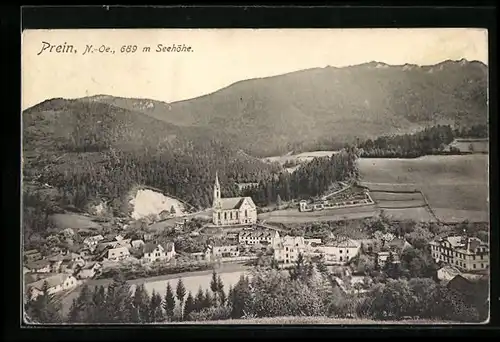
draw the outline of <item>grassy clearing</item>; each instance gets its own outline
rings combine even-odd
[[[430,156],[414,159],[380,159],[364,158],[359,160],[361,175],[363,182],[405,184],[400,187],[407,188],[416,187],[423,192],[433,209],[450,209],[464,211],[470,210],[472,216],[477,216],[475,212],[488,212],[488,196],[489,192],[488,177],[488,155],[463,155],[461,156]],[[393,191],[397,191],[398,186],[394,186]],[[378,188],[385,188],[381,184]],[[446,220],[447,216],[440,219]]]
[[[267,213],[259,214],[259,219],[264,220],[267,222],[276,223],[301,223],[327,221],[339,221],[349,219],[351,220],[372,217],[378,215],[379,211],[374,205],[370,205],[370,206],[325,210],[313,212],[300,212],[296,209],[280,210]]]
[[[58,229],[64,229],[68,228],[77,229],[98,229],[102,227],[99,224],[95,222],[89,217],[83,215],[73,214],[54,214],[50,216],[51,221],[53,222]]]
[[[421,325],[444,324],[452,324],[455,322],[447,321],[419,320],[382,321],[363,319],[345,319],[326,317],[272,317],[270,318],[236,319],[211,321],[201,321],[189,322],[169,323],[172,324],[193,324],[216,325],[223,324],[221,325],[235,324],[248,325],[246,324],[279,325],[294,325],[317,324],[340,325],[368,325],[372,324],[381,325]]]

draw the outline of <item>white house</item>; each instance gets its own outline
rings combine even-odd
[[[448,283],[450,281],[456,276],[462,273],[460,271],[457,267],[449,265],[448,265],[441,268],[437,271],[437,278],[444,284]]]
[[[325,258],[325,262],[333,264],[345,264],[357,255],[359,254],[360,247],[361,245],[358,241],[350,239],[342,239],[326,244],[328,245],[323,245],[311,247],[311,255],[321,255]]]
[[[115,248],[109,248],[106,252],[106,258],[111,261],[119,261],[128,258],[130,255],[129,250],[125,247],[119,247]]]
[[[131,245],[132,247],[137,249],[142,248],[145,244],[143,240],[141,239],[137,240],[135,240],[131,241]]]
[[[238,246],[239,245],[221,245],[215,244],[213,245],[209,245],[205,251],[206,259],[209,260],[217,258],[239,257],[240,253]]]
[[[264,244],[273,246],[279,242],[280,236],[277,231],[269,230],[253,230],[249,231],[243,231],[238,234],[238,243],[248,245],[259,244]]]
[[[105,238],[101,235],[97,235],[89,237],[88,237],[84,239],[83,243],[93,251],[98,244],[98,243],[104,239]]]
[[[31,289],[31,295],[33,300],[39,295],[43,294],[44,283],[47,282],[48,290],[48,294],[54,294],[71,289],[77,286],[79,282],[75,277],[67,274],[57,274],[27,285],[27,287]]]
[[[149,243],[144,245],[143,250],[144,254],[142,260],[148,263],[159,261],[168,261],[176,255],[174,243],[166,243],[165,247],[160,244]]]
[[[35,261],[26,263],[25,267],[31,271],[29,272],[40,273],[50,273],[51,271],[51,265],[49,261],[45,259]]]
[[[274,249],[274,258],[281,266],[286,267],[292,264],[297,261],[299,254],[303,254],[305,257],[308,253],[307,246],[302,236],[288,236],[288,235],[280,239]]]
[[[85,279],[94,277],[96,273],[100,270],[102,266],[100,263],[96,262],[91,262],[82,267],[78,273],[77,274],[77,278],[81,279]]]

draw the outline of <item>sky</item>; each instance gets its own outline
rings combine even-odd
[[[184,100],[208,94],[241,80],[278,75],[304,69],[331,66],[340,67],[375,61],[393,65],[411,64],[430,65],[447,60],[478,60],[488,65],[488,42],[487,31],[483,29],[432,29],[183,29],[151,29],[25,30],[22,37],[22,108],[25,109],[50,98],[60,97],[69,99],[101,94],[123,97],[145,98],[169,102]],[[164,46],[183,45],[192,49],[188,52],[156,52],[158,43]],[[109,52],[82,53],[86,50],[86,45],[109,47]],[[137,45],[136,53],[120,53],[121,46]],[[74,46],[72,52],[57,53],[56,45]],[[43,41],[54,46],[51,53],[48,47],[42,53]],[[144,46],[150,46],[151,52],[141,52]]]

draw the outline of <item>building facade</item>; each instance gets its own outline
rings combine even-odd
[[[250,231],[243,231],[238,234],[238,242],[245,245],[264,244],[273,246],[279,242],[280,236],[277,231],[267,230],[252,230]]]
[[[350,239],[343,239],[336,241],[332,242],[325,245],[316,246],[311,248],[311,254],[314,255],[323,256],[326,263],[343,265],[349,262],[353,258],[359,254],[360,248],[360,244],[358,241]]]
[[[221,189],[217,173],[214,186],[213,203],[213,224],[219,226],[230,225],[253,224],[257,222],[257,213],[256,206],[251,197],[243,197],[221,198]]]
[[[433,241],[429,243],[432,257],[438,262],[442,262],[456,267],[463,271],[479,271],[489,269],[489,245],[474,237],[451,236]]]
[[[307,246],[303,237],[301,236],[295,236],[297,237],[287,235],[281,239],[277,244],[274,249],[274,258],[278,263],[282,267],[286,267],[290,266],[297,261],[300,253],[305,257],[308,253]]]

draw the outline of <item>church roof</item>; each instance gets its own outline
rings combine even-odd
[[[221,209],[225,210],[238,209],[239,209],[245,200],[245,199],[249,199],[250,205],[255,206],[251,198],[247,197],[234,197],[232,198],[222,198],[220,199]]]

